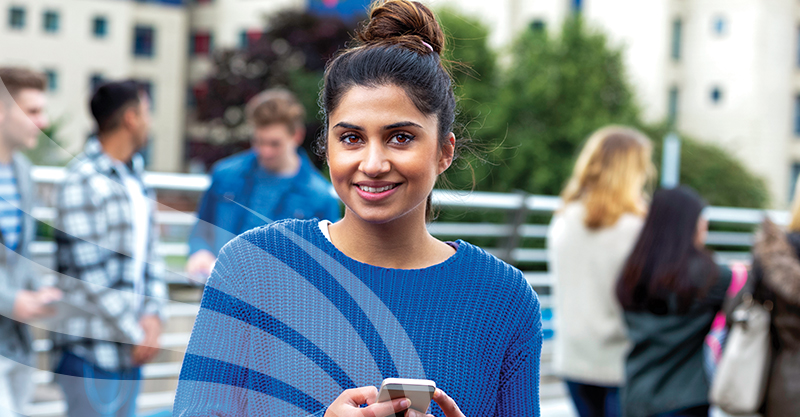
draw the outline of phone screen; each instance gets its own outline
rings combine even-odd
[[[435,385],[419,384],[384,383],[382,386],[378,396],[378,402],[389,401],[400,398],[408,398],[411,402],[410,408],[425,413],[430,405],[435,389]],[[394,414],[397,417],[404,417],[405,411]]]

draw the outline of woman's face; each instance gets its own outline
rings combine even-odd
[[[402,88],[392,85],[373,87],[353,86],[343,97],[338,107],[329,116],[329,129],[327,133],[327,154],[331,180],[338,194],[347,208],[347,214],[352,214],[364,221],[377,224],[386,223],[413,213],[424,220],[426,198],[433,188],[438,175],[449,167],[453,155],[454,135],[450,133],[446,146],[440,146],[437,134],[437,119],[435,115],[425,115],[418,110]]]

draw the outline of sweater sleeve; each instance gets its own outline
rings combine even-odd
[[[531,288],[526,285],[526,292],[523,302],[524,308],[520,309],[520,321],[513,340],[505,355],[501,369],[501,379],[496,416],[540,416],[539,394],[540,360],[543,337],[540,306],[538,298]]]
[[[247,305],[235,281],[243,276],[236,269],[235,252],[229,244],[222,250],[204,290],[200,310],[195,322],[180,374],[173,411],[174,417],[229,417],[247,415],[247,381],[250,374],[250,327],[241,320],[246,318]]]

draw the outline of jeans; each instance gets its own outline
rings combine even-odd
[[[113,372],[106,371],[66,350],[56,370],[55,379],[64,392],[68,409],[67,413],[69,417],[127,417],[135,415],[136,401],[140,386],[141,372],[140,368],[127,369]]]
[[[592,385],[567,380],[565,381],[577,411],[580,417],[616,417],[620,416],[620,410],[619,387],[608,387]]]

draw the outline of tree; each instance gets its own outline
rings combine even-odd
[[[489,150],[480,146],[483,142],[481,138],[486,121],[491,116],[499,84],[497,60],[497,55],[488,45],[489,30],[477,19],[465,16],[450,8],[443,8],[436,13],[446,35],[445,55],[441,57],[454,79],[456,97],[458,98],[458,111],[455,129],[458,140],[466,143],[474,148],[461,155],[452,168],[447,171],[446,179],[460,189],[472,189],[474,171],[483,178],[487,168],[482,162],[482,154]]]
[[[493,156],[498,165],[492,170],[491,181],[481,182],[494,191],[508,191],[519,189],[532,193],[558,195],[571,172],[574,158],[588,135],[597,128],[609,124],[637,124],[638,112],[631,90],[626,81],[621,52],[607,47],[606,38],[602,34],[589,31],[579,17],[566,19],[560,37],[553,39],[543,30],[527,30],[513,46],[513,59],[497,98],[495,117],[487,125],[487,139],[494,141],[500,147]]]

